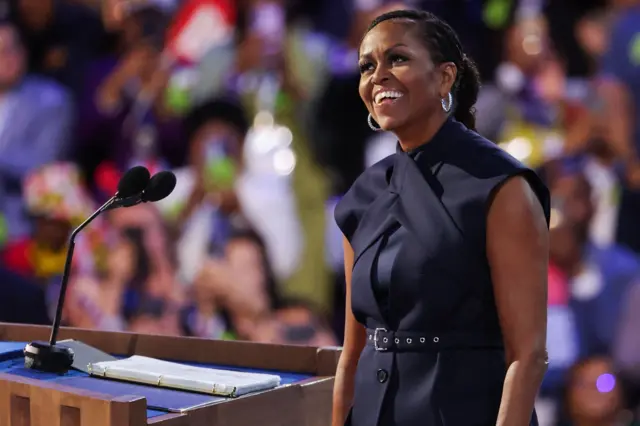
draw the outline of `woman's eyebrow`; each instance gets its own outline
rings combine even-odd
[[[385,50],[384,53],[385,55],[390,51],[397,47],[407,47],[407,45],[403,43],[396,43]],[[361,59],[370,57],[372,55],[372,51],[370,50],[362,53],[361,53],[360,57]]]

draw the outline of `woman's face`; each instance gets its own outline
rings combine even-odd
[[[360,47],[359,65],[361,73],[359,93],[367,108],[375,120],[384,130],[393,131],[406,128],[414,124],[423,125],[425,117],[441,110],[441,99],[445,98],[450,90],[456,75],[455,66],[451,63],[444,63],[437,66],[433,63],[430,53],[424,44],[416,35],[415,24],[408,24],[406,20],[389,20],[379,24],[365,36]]]

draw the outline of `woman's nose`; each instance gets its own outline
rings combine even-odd
[[[388,80],[389,78],[389,71],[386,67],[382,66],[378,66],[374,72],[372,78],[372,82],[375,84],[381,84]]]

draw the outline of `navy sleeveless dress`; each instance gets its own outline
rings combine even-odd
[[[334,218],[354,250],[355,257],[352,275],[352,310],[357,320],[367,328],[367,343],[360,357],[356,373],[354,401],[346,423],[352,426],[495,426],[506,370],[503,342],[495,304],[490,270],[485,251],[487,210],[490,198],[497,188],[510,177],[520,175],[527,179],[542,204],[548,223],[549,217],[549,193],[537,175],[492,143],[450,117],[430,141],[413,152],[405,153],[398,147],[397,152],[366,170],[356,181],[337,206]],[[537,425],[536,415],[532,412],[531,425]]]

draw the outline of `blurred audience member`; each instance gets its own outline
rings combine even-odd
[[[112,236],[109,254],[105,268],[95,274],[78,274],[70,281],[65,316],[69,323],[75,326],[113,330],[146,329],[151,319],[155,318],[169,334],[180,334],[178,327],[178,314],[185,301],[181,285],[175,279],[175,262],[172,251],[171,241],[154,205],[140,205],[132,208],[113,210],[108,213],[108,223]]]
[[[2,254],[4,263],[14,271],[46,285],[54,278],[60,278],[63,272],[67,253],[67,243],[71,230],[79,225],[97,209],[82,180],[78,168],[72,163],[52,163],[34,170],[25,177],[23,188],[24,206],[34,224],[32,233],[24,238],[13,240],[5,248]],[[74,272],[83,273],[96,273],[104,264],[107,249],[100,218],[78,238],[74,267]]]
[[[630,167],[630,177],[636,176],[633,172],[637,167],[640,144],[640,129],[637,123],[639,118],[640,110],[637,106],[640,99],[640,76],[637,65],[638,61],[636,44],[638,31],[640,23],[640,3],[636,0],[611,1],[617,6],[614,10],[614,16],[604,54],[601,61],[600,77],[602,81],[601,92],[605,100],[606,111],[613,133],[613,142],[617,153]],[[632,183],[639,180],[631,178]]]
[[[24,238],[32,234],[29,220],[23,212],[22,189],[22,182],[30,172],[42,165],[65,158],[69,153],[69,143],[74,117],[73,106],[66,91],[51,81],[35,77],[27,73],[25,49],[14,25],[0,21],[0,197],[0,204],[9,240]]]
[[[209,256],[222,257],[229,238],[235,229],[247,227],[247,223],[240,206],[236,190],[237,180],[242,170],[244,141],[249,125],[243,108],[235,102],[224,99],[216,99],[194,108],[185,118],[185,127],[189,152],[189,166],[176,171],[178,178],[178,185],[173,194],[159,205],[178,229],[180,236],[177,254],[181,277],[188,284],[193,280],[204,260]]]
[[[65,302],[62,321],[63,325],[74,327],[90,329],[101,329],[109,331],[126,331],[126,325],[120,312],[112,312],[108,290],[96,276],[76,274],[70,277],[65,298]],[[50,316],[54,317],[59,289],[59,285],[50,285],[49,308]],[[107,294],[105,299],[105,289]]]
[[[29,71],[53,78],[68,88],[77,96],[85,73],[87,64],[98,56],[105,45],[106,34],[104,30],[98,13],[82,2],[70,0],[10,0],[13,4],[13,18],[17,23],[24,37],[28,52]]]
[[[139,306],[134,316],[130,318],[128,330],[135,333],[162,335],[180,335],[179,318],[178,310],[174,308],[165,305],[164,301],[160,300],[147,300]]]
[[[275,320],[272,315],[279,299],[277,286],[269,265],[264,244],[257,234],[250,230],[236,230],[230,237],[226,245],[223,257],[213,257],[205,262],[193,288],[195,304],[185,314],[185,326],[189,334],[205,337],[221,337],[266,342],[275,339]]]
[[[505,61],[497,67],[495,84],[486,85],[481,91],[477,108],[478,132],[500,143],[507,151],[520,160],[535,167],[563,153],[565,146],[572,146],[576,143],[573,139],[582,137],[580,130],[583,124],[578,120],[579,104],[575,98],[571,85],[566,76],[566,66],[553,50],[548,31],[548,24],[542,15],[522,17],[509,29],[505,43]]]
[[[170,19],[162,8],[157,7],[151,2],[137,2],[126,18],[118,35],[120,43],[117,56],[109,56],[93,64],[88,71],[81,104],[78,139],[80,144],[76,153],[77,159],[91,178],[99,164],[105,161],[113,162],[120,171],[141,163],[154,172],[165,165],[180,166],[185,162],[186,149],[183,142],[180,118],[176,116],[166,104],[166,90],[172,67],[171,59],[163,53],[165,31]]]
[[[552,209],[550,243],[548,342],[550,367],[542,389],[553,394],[557,392],[565,370],[579,358],[602,352],[608,353],[612,350],[620,318],[620,312],[629,288],[640,279],[640,261],[632,252],[615,245],[600,247],[593,245],[589,238],[589,227],[593,212],[591,188],[579,165],[572,168],[566,161],[557,165],[558,169],[554,170],[552,166],[547,169],[547,177],[552,196]]]
[[[608,126],[610,141],[619,163],[624,171],[624,183],[620,201],[617,234],[617,241],[640,254],[640,228],[636,225],[640,215],[640,123],[640,56],[640,38],[639,34],[640,22],[640,3],[636,0],[614,1],[614,16],[605,53],[602,58],[598,89],[604,105],[602,114]]]
[[[278,309],[275,314],[275,318],[278,324],[278,335],[279,343],[305,345],[322,347],[323,346],[333,346],[337,345],[337,341],[331,330],[330,326],[318,312],[308,303],[304,301],[286,300],[280,304]]]
[[[625,409],[625,398],[622,387],[615,374],[612,362],[607,357],[595,356],[583,359],[573,365],[569,371],[561,412],[556,426],[636,426],[640,423],[634,422],[632,413]]]
[[[231,330],[228,319],[224,311],[225,292],[229,290],[233,280],[227,276],[227,269],[224,262],[210,259],[201,269],[188,293],[191,301],[183,310],[181,314],[181,325],[184,335],[203,338],[226,339],[234,339],[235,335]]]
[[[577,39],[591,61],[587,92],[579,118],[580,123],[579,130],[581,134],[565,145],[565,152],[584,155],[585,165],[585,173],[593,189],[595,210],[591,226],[591,236],[593,243],[601,246],[613,244],[616,240],[620,202],[620,194],[626,183],[617,169],[618,156],[611,141],[613,135],[605,114],[604,100],[599,91],[600,80],[598,76],[600,62],[607,48],[611,23],[611,12],[605,9],[596,9],[581,18],[575,29]]]
[[[146,298],[161,299],[172,305],[181,305],[184,301],[183,287],[177,277],[177,266],[173,241],[169,230],[158,210],[154,204],[142,204],[131,208],[112,210],[108,217],[109,223],[122,241],[133,251],[135,262],[132,268],[124,267],[124,271],[130,271],[127,275],[122,275],[127,285],[127,312],[134,312],[137,305],[143,302]]]
[[[230,277],[234,284],[228,288],[226,304],[232,327],[240,338],[246,338],[256,341],[266,341],[258,329],[263,323],[270,324],[273,311],[278,304],[278,289],[269,263],[265,246],[261,238],[254,232],[250,230],[238,232],[232,236],[225,250],[225,257],[228,263]]]
[[[604,6],[608,0],[548,0],[540,2],[549,23],[549,32],[555,48],[567,66],[567,74],[570,79],[580,80],[594,72],[590,58],[590,52],[587,52],[582,43],[579,34],[574,30],[582,24],[584,18],[591,19],[593,12]],[[529,2],[518,2],[526,7]]]
[[[480,93],[478,109],[478,131],[493,140],[500,141],[508,119],[523,118],[522,115],[530,110],[529,115],[533,114],[540,109],[535,107],[535,102],[540,100],[534,86],[535,77],[542,68],[543,62],[549,58],[550,51],[547,22],[540,16],[536,18],[530,17],[517,21],[510,26],[503,43],[503,61],[496,69],[495,83],[484,86]],[[513,118],[507,114],[511,111],[517,117]]]
[[[612,21],[612,14],[609,10],[602,8],[596,8],[585,14],[577,23],[574,29],[576,39],[582,49],[587,55],[589,66],[588,75],[591,76],[597,74],[602,57],[607,50],[609,43],[609,33]]]
[[[620,373],[628,382],[632,391],[630,396],[633,397],[633,401],[638,407],[638,416],[640,419],[640,283],[637,282],[629,291],[626,298],[620,318],[620,323],[618,331],[616,334],[616,343],[613,349],[612,354],[613,358]]]

